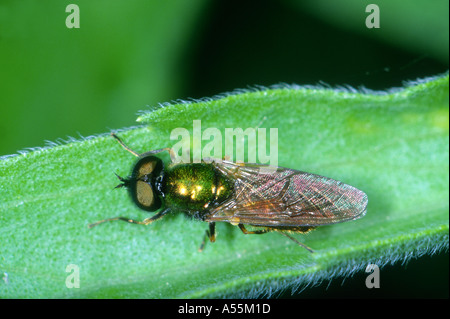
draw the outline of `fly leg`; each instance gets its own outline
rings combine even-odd
[[[270,230],[266,228],[265,229],[250,231],[247,230],[243,224],[238,224],[239,227],[241,231],[245,234],[263,234],[269,232]]]
[[[146,225],[150,224],[152,222],[161,218],[167,213],[171,210],[169,209],[165,209],[151,217],[147,218],[142,221],[139,221],[131,219],[124,217],[118,217],[101,220],[97,222],[88,225],[88,228],[92,228],[102,223],[111,221],[120,220],[130,223]]]
[[[116,139],[119,144],[126,150],[132,154],[137,157],[141,157],[141,158],[146,156],[156,154],[161,152],[166,151],[168,152],[172,161],[173,162],[175,158],[175,153],[172,148],[164,148],[143,153],[140,154],[133,150],[124,143],[115,133],[111,133],[111,136]]]
[[[310,253],[314,253],[314,252],[311,248],[300,242],[288,234],[282,231],[280,231],[280,235],[281,234],[293,241],[300,246],[304,248],[310,252]]]
[[[314,252],[311,248],[300,242],[291,236],[283,230],[277,229],[273,229],[267,228],[259,230],[252,231],[248,231],[244,226],[243,224],[238,224],[239,227],[244,234],[263,234],[269,232],[273,230],[277,230],[278,232],[291,240],[300,246],[312,253]]]
[[[210,241],[211,242],[215,242],[215,222],[209,222],[209,230],[207,230],[205,231],[205,235],[201,244],[198,250],[200,251],[198,252],[202,252],[206,243],[208,237]]]

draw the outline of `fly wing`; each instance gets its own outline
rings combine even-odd
[[[337,223],[360,218],[365,214],[368,201],[367,194],[351,186],[335,180],[321,176],[285,168],[278,167],[274,173],[265,174],[260,172],[262,165],[254,164],[237,164],[225,161],[221,163],[215,163],[217,169],[228,178],[234,179],[234,193],[232,197],[213,210],[204,219],[211,222],[218,221],[226,221],[234,224],[238,223],[257,226],[317,226]]]

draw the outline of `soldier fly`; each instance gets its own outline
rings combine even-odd
[[[311,252],[314,251],[288,234],[292,232],[306,233],[318,226],[338,223],[357,219],[365,215],[368,199],[365,193],[349,185],[326,177],[287,168],[278,167],[270,174],[261,173],[260,168],[265,165],[242,163],[234,163],[227,160],[196,163],[174,163],[175,154],[171,148],[164,148],[139,154],[131,149],[115,133],[111,134],[123,148],[139,158],[133,169],[130,177],[122,178],[116,174],[121,182],[116,188],[126,187],[132,199],[139,208],[151,212],[159,211],[153,216],[140,221],[122,217],[109,218],[89,225],[90,228],[107,221],[122,220],[131,223],[147,225],[161,218],[172,210],[184,212],[196,219],[210,223],[200,248],[202,250],[207,239],[211,242],[215,242],[215,222],[226,222],[239,227],[244,234],[261,234],[273,231],[277,231]],[[166,167],[161,159],[154,155],[166,151],[171,155],[172,162]],[[256,230],[247,230],[244,225],[252,226]]]

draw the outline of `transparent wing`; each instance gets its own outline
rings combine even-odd
[[[258,226],[315,226],[338,223],[359,218],[365,214],[368,201],[367,194],[351,186],[332,179],[317,175],[280,167],[273,173],[267,174],[260,173],[261,164],[237,164],[225,161],[221,163],[214,163],[219,171],[235,181],[234,185],[235,189],[232,197],[210,212],[206,217],[205,221],[225,221],[234,224],[239,223]]]

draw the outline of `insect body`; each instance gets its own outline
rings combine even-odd
[[[166,148],[138,154],[125,145],[116,135],[111,134],[125,149],[140,158],[134,167],[128,180],[118,176],[122,183],[116,187],[126,187],[137,206],[151,212],[160,211],[154,215],[142,221],[138,221],[122,217],[106,219],[90,225],[92,227],[106,221],[119,220],[146,225],[162,217],[173,210],[185,212],[195,218],[209,223],[209,228],[206,232],[206,236],[211,242],[215,242],[215,222],[228,222],[239,227],[244,234],[260,234],[276,230],[311,252],[310,248],[290,236],[289,232],[306,232],[318,226],[332,224],[356,219],[365,215],[368,199],[365,193],[344,183],[325,177],[281,167],[269,174],[261,172],[262,164],[234,163],[226,161],[215,161],[208,163],[171,164],[165,167],[162,160],[153,155],[167,150],[174,159],[173,149]],[[254,226],[257,230],[249,231],[244,225]],[[204,240],[200,249],[204,247]]]

